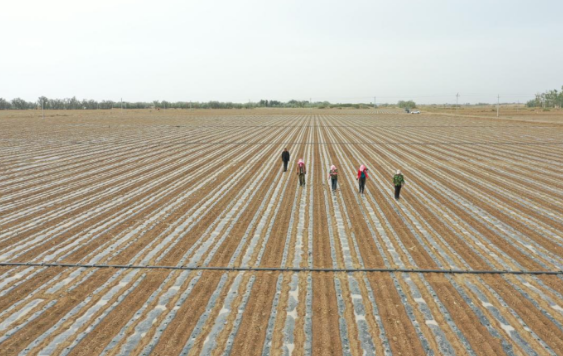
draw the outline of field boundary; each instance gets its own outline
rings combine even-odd
[[[504,142],[486,141],[480,142],[476,141],[460,142],[450,141],[428,142],[379,142],[369,141],[363,142],[359,141],[353,142],[297,142],[248,142],[226,141],[212,142],[188,141],[188,142],[166,143],[154,143],[146,144],[143,146],[158,147],[163,147],[187,145],[204,145],[208,146],[217,145],[246,145],[250,146],[255,145],[362,145],[385,146],[439,146],[443,145],[458,146],[480,146],[484,145],[489,146],[552,146],[563,145],[563,141],[551,142]],[[74,144],[81,145],[101,145],[98,143],[84,143],[80,142]]]
[[[360,268],[356,269],[350,268],[294,268],[288,267],[284,268],[270,267],[249,267],[195,266],[166,266],[144,265],[124,265],[102,264],[80,264],[58,263],[9,262],[0,262],[0,267],[51,267],[74,268],[105,268],[128,269],[152,269],[175,270],[221,271],[276,272],[343,272],[348,273],[357,272],[418,273],[462,274],[503,274],[526,275],[563,275],[563,270],[557,271],[539,271],[517,270],[468,270],[446,269],[416,269],[394,268]]]

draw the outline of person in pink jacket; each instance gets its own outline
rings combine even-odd
[[[328,176],[328,179],[330,179],[332,188],[332,191],[336,191],[337,190],[338,174],[338,170],[336,166],[334,165],[333,164],[330,168]]]
[[[300,186],[305,186],[305,181],[306,167],[304,162],[302,158],[301,157],[298,161],[297,168],[297,174],[299,177],[299,182]]]
[[[368,179],[368,169],[363,165],[361,165],[358,171],[357,179],[359,183],[359,193],[364,194],[366,180]]]

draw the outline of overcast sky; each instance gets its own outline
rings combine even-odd
[[[59,98],[70,97],[135,101],[165,100],[174,101],[204,101],[213,100],[243,102],[270,99],[328,100],[335,102],[371,102],[376,95],[378,102],[395,102],[400,99],[411,99],[423,103],[455,102],[455,93],[460,92],[460,102],[496,101],[497,92],[501,94],[501,101],[526,101],[536,92],[563,86],[563,0],[522,1],[518,0],[335,1],[319,0],[210,0],[206,1],[176,0],[147,1],[143,0],[19,0],[3,2],[0,8],[0,97],[35,100],[42,95]]]

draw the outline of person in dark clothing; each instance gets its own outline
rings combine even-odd
[[[282,153],[282,159],[284,168],[284,172],[288,171],[287,170],[288,163],[290,159],[290,154],[287,149],[286,147]]]
[[[363,165],[361,165],[359,169],[357,179],[359,182],[359,193],[364,194],[366,180],[368,179],[368,169]]]
[[[396,174],[393,178],[393,183],[395,187],[395,199],[398,200],[400,199],[400,194],[401,188],[405,183],[405,181],[403,175],[402,175],[400,170],[397,170]]]
[[[297,169],[297,175],[299,176],[299,180],[300,186],[305,186],[305,181],[306,167],[304,162],[303,159],[299,159]]]
[[[329,176],[328,177],[331,181],[332,190],[335,191],[337,190],[338,172],[338,171],[335,165],[332,165],[329,172]]]

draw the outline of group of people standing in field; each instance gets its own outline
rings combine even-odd
[[[359,168],[356,179],[358,180],[360,194],[364,194],[366,181],[367,181],[369,171],[366,166],[362,164]],[[405,185],[405,180],[400,170],[397,170],[395,175],[393,177],[393,184],[395,188],[395,199],[399,200],[402,186]],[[307,172],[306,166],[304,161],[301,157],[297,163],[297,167],[296,171],[299,178],[299,186],[305,186],[305,176]],[[328,175],[328,179],[330,180],[332,190],[336,192],[338,183],[338,170],[335,165],[331,165]],[[284,172],[287,172],[287,169],[290,158],[290,154],[286,147],[282,153],[282,157]]]

